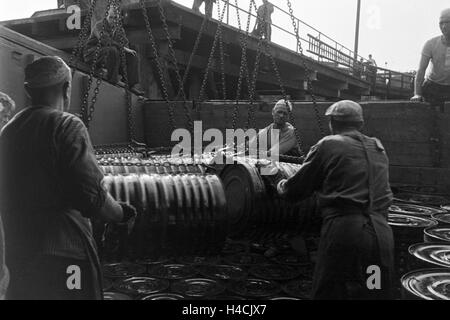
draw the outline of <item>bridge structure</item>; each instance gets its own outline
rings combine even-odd
[[[360,100],[367,96],[376,99],[408,99],[413,93],[413,76],[381,68],[375,69],[359,68],[358,59],[351,50],[340,44],[281,8],[276,7],[277,13],[285,16],[284,22],[294,20],[296,28],[271,24],[275,34],[270,42],[252,35],[250,30],[257,18],[255,8],[243,9],[230,1],[222,0],[217,1],[218,12],[212,19],[170,0],[148,0],[141,3],[137,0],[122,0],[124,26],[129,40],[138,53],[140,60],[140,78],[147,97],[154,100],[163,98],[163,90],[167,90],[170,100],[180,100],[180,83],[176,78],[177,72],[185,76],[183,87],[188,100],[207,100],[248,99],[254,86],[255,99],[267,99],[280,97],[284,91],[292,99],[309,101],[313,95],[319,100],[332,101],[342,99]],[[77,46],[80,30],[68,30],[66,22],[70,15],[64,8],[36,12],[31,18],[0,22],[3,26],[69,54]],[[242,67],[243,47],[245,47],[247,77],[242,86],[242,97],[237,96],[239,77]],[[144,6],[149,18],[149,26],[155,40],[155,45],[150,42],[142,6]],[[88,71],[90,67],[80,62],[75,62],[78,69]],[[97,11],[104,10],[106,0],[98,0]],[[82,20],[88,16],[88,10],[82,10]],[[156,59],[160,59],[162,68],[158,68]],[[282,44],[278,39],[278,35],[286,40]]]

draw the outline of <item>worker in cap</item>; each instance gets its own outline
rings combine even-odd
[[[439,21],[439,24],[442,34],[427,41],[423,48],[418,70],[415,81],[415,94],[410,100],[416,102],[425,101],[434,105],[443,105],[446,101],[450,101],[450,8],[442,10]],[[430,64],[431,61],[431,69],[429,73],[426,72]]]
[[[194,0],[193,3],[192,10],[196,12],[200,12],[200,8],[203,3],[205,3],[205,15],[210,18],[211,18],[213,14],[213,10],[214,4],[216,1],[217,0]]]
[[[312,147],[298,173],[286,180],[273,179],[277,186],[277,192],[288,200],[297,202],[316,194],[320,211],[323,219],[323,223],[314,278],[313,291],[313,299],[385,299],[390,298],[391,279],[393,267],[393,235],[387,221],[388,208],[393,200],[388,178],[389,165],[385,149],[379,140],[365,136],[360,131],[364,123],[362,107],[353,101],[341,101],[332,105],[326,112],[332,134],[324,138]],[[370,290],[366,284],[368,276],[366,270],[373,265],[380,266],[381,290]]]
[[[6,299],[102,299],[100,265],[93,237],[90,219],[102,219],[109,222],[131,222],[135,214],[134,208],[114,201],[102,185],[103,175],[97,163],[87,129],[80,119],[66,112],[70,104],[71,74],[68,65],[59,57],[41,57],[25,68],[25,87],[32,104],[20,111],[3,129],[0,135],[0,208],[5,231],[6,261],[10,274],[10,282]]]
[[[292,103],[281,98],[274,106],[272,111],[273,123],[259,131],[257,138],[259,141],[260,149],[261,147],[262,141],[267,141],[267,153],[269,157],[275,157],[281,155],[296,156],[300,156],[300,152],[295,133],[295,128],[288,122],[290,113],[293,111]],[[254,141],[250,141],[249,146],[255,146]],[[277,130],[277,134],[274,134],[274,130]]]

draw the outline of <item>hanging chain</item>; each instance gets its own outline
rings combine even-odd
[[[223,93],[222,94],[223,100],[227,100],[226,79],[225,71],[224,50],[224,45],[222,28],[221,26],[219,33],[219,47],[220,57],[221,69],[222,89]],[[220,5],[218,3],[217,7],[219,17],[220,15]],[[226,4],[225,2],[224,5],[225,7],[229,0],[226,0]]]
[[[162,65],[159,57],[159,53],[150,23],[150,21],[145,4],[144,0],[139,0],[140,5],[142,10],[146,27],[147,33],[149,37],[156,63],[157,69],[159,76],[163,94],[165,100],[167,105],[169,118],[169,124],[174,132],[175,128],[176,130],[174,115],[174,105],[170,101],[165,79]]]
[[[132,97],[130,91],[130,86],[127,67],[127,62],[125,48],[127,41],[125,30],[124,31],[121,15],[120,5],[118,3],[115,7],[116,17],[114,21],[115,27],[115,32],[119,33],[120,47],[121,45],[120,55],[123,77],[125,85],[125,102],[127,106],[127,122],[128,136],[129,142],[135,141],[135,131],[134,127],[133,114]]]
[[[203,21],[201,26],[197,37],[195,42],[186,68],[185,71],[182,81],[182,85],[183,89],[189,75],[194,56],[195,56],[198,50],[202,36],[204,32],[206,25],[207,20],[208,22],[208,18],[205,14],[203,20]],[[179,90],[179,91],[176,98],[177,100],[180,94],[181,94],[181,90]]]
[[[248,16],[247,19],[246,34],[240,32],[240,43],[242,51],[241,57],[241,61],[238,80],[237,86],[236,99],[235,105],[232,118],[232,124],[233,130],[237,130],[237,120],[239,112],[239,101],[241,97],[242,87],[242,83],[245,71],[248,87],[250,89],[249,79],[250,79],[247,61],[247,52],[249,37],[250,21],[252,10],[252,4],[250,3]],[[237,0],[235,0],[235,4],[239,29],[241,30],[241,23],[238,4]]]
[[[276,77],[282,93],[283,98],[287,105],[289,101],[286,90],[283,84],[280,72],[277,64],[271,52],[269,44],[266,40],[264,43],[266,48],[266,54],[269,58],[271,62]],[[301,155],[304,155],[304,148],[303,141],[301,137],[300,133],[296,125],[296,121],[292,110],[288,107],[287,109],[288,109],[290,121],[293,127],[294,127],[294,131],[299,149]]]
[[[84,120],[86,127],[88,127],[92,119],[93,114],[95,111],[95,106],[99,92],[100,84],[101,86],[106,60],[105,58],[100,68],[100,72],[97,76],[96,81],[96,86],[94,90],[94,94],[91,100],[91,104],[86,115],[86,109],[88,105],[90,92],[92,86],[97,63],[102,45],[102,40],[104,36],[106,29],[106,23],[111,4],[113,0],[108,0],[102,27],[99,37],[99,39],[95,49],[94,58],[91,66],[88,83],[84,96],[81,108],[81,114],[87,116]]]
[[[171,38],[169,29],[162,4],[162,0],[158,0],[158,6],[160,15],[163,26],[168,44],[169,49],[169,53],[171,56],[175,69],[176,78],[178,82],[180,91],[183,99],[183,105],[188,126],[188,130],[193,133],[194,127],[193,121],[191,115],[191,113],[187,105],[187,99],[182,78],[181,78],[178,61],[173,47],[173,43]]]
[[[307,90],[311,96],[315,112],[316,120],[319,127],[320,132],[324,137],[326,135],[325,131],[323,127],[321,116],[317,104],[317,100],[314,93],[314,90],[311,78],[311,72],[306,63],[306,58],[304,55],[299,34],[299,28],[296,22],[295,23],[295,18],[290,0],[287,0],[287,4],[289,9],[289,13],[292,21],[292,24],[294,28],[294,32],[296,36],[297,44],[299,52],[302,56],[302,60],[307,80]]]
[[[220,16],[219,17],[219,21],[216,33],[214,39],[210,54],[208,60],[207,66],[200,90],[199,101],[203,101],[204,99],[205,91],[209,72],[212,67],[213,62],[219,36],[220,36],[220,30],[222,27],[222,23],[224,16],[226,8],[226,6],[225,5]]]

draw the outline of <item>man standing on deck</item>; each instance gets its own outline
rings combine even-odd
[[[205,3],[205,15],[210,18],[212,17],[213,11],[213,6],[216,1],[217,0],[194,0],[193,6],[192,9],[196,12],[200,12],[200,8],[203,2]]]
[[[257,20],[252,34],[256,36],[263,36],[269,41],[271,41],[272,27],[272,20],[271,16],[274,11],[274,5],[267,0],[263,0],[263,4],[258,8],[257,13]]]
[[[313,299],[390,299],[391,278],[393,271],[393,234],[387,220],[388,210],[393,198],[388,177],[389,166],[388,159],[383,146],[379,140],[365,136],[360,131],[364,123],[362,107],[353,101],[341,101],[331,106],[326,113],[330,120],[330,129],[334,135],[326,137],[311,149],[302,167],[295,176],[285,180],[276,175],[271,178],[272,185],[276,187],[279,194],[293,201],[300,201],[316,193],[323,220],[320,243],[314,276]],[[381,281],[378,288],[370,288],[367,284],[371,268],[376,268]]]
[[[108,222],[132,223],[136,213],[133,207],[115,202],[102,185],[103,175],[97,163],[86,127],[80,119],[66,112],[70,106],[71,84],[71,70],[60,57],[42,57],[25,68],[25,88],[33,104],[18,113],[3,129],[0,134],[0,213],[4,224],[6,251],[6,263],[10,272],[10,284],[7,293],[7,299],[33,300],[37,299],[52,300],[102,299],[102,281],[96,246],[92,234],[91,218],[98,218]]]
[[[450,8],[442,11],[439,22],[442,35],[433,38],[426,43],[423,49],[421,58],[416,78],[415,87],[415,94],[411,101],[419,102],[424,100],[432,104],[438,105],[450,100]],[[432,66],[431,73],[425,78],[426,71],[431,60]]]

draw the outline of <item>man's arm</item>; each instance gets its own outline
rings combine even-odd
[[[416,75],[415,84],[415,96],[410,99],[413,101],[419,101],[423,100],[423,97],[422,86],[424,82],[425,78],[425,74],[431,59],[429,56],[422,54],[421,59],[418,70]]]
[[[301,168],[297,173],[297,174],[287,180],[280,182],[278,189],[278,192],[287,199],[293,201],[300,201],[307,198],[320,188],[324,179],[324,162],[321,148],[324,148],[320,142],[317,146],[312,147],[304,163]]]

